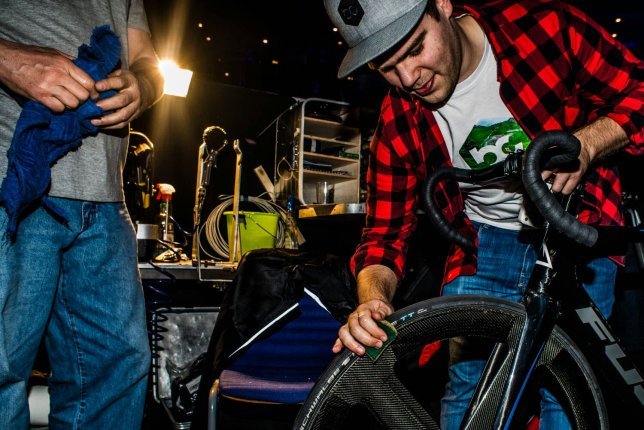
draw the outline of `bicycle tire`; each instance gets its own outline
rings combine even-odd
[[[444,297],[423,301],[398,311],[388,318],[397,328],[398,335],[375,363],[366,356],[360,357],[348,351],[341,353],[322,374],[298,414],[293,428],[302,430],[341,429],[350,412],[356,410],[368,415],[373,427],[399,430],[438,429],[439,418],[427,411],[403,385],[395,374],[394,367],[398,358],[429,343],[459,336],[467,336],[505,343],[511,353],[522,323],[525,319],[525,311],[520,304],[488,296],[467,295]],[[531,381],[546,384],[557,396],[575,429],[608,429],[608,416],[601,390],[588,362],[575,344],[559,327],[555,327],[545,346],[536,368]],[[498,398],[483,405],[474,429],[491,429],[494,414],[498,408]],[[494,392],[500,396],[500,388]]]

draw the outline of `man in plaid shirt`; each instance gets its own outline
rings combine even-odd
[[[455,8],[449,0],[325,0],[326,11],[350,47],[338,71],[341,79],[365,64],[379,72],[392,87],[382,104],[380,120],[372,142],[368,177],[367,223],[351,264],[357,279],[359,305],[340,331],[333,351],[345,348],[364,355],[364,344],[380,348],[387,335],[374,323],[393,313],[391,301],[404,272],[408,242],[415,229],[420,186],[429,172],[441,166],[478,169],[503,160],[509,152],[525,149],[532,138],[548,130],[571,131],[582,143],[578,171],[543,172],[555,192],[570,193],[585,175],[587,182],[581,219],[588,223],[613,225],[623,223],[619,208],[621,187],[611,155],[621,149],[634,153],[644,153],[642,123],[644,93],[641,61],[583,13],[567,4],[551,1],[497,1],[483,6]],[[446,184],[439,188],[440,205],[446,218],[465,234],[477,237],[478,251],[471,254],[453,244],[445,268],[443,294],[485,294],[519,300],[537,257],[533,246],[520,240],[522,196],[516,185],[499,181],[481,186]],[[458,428],[473,390],[483,366],[482,361],[464,360],[450,366],[450,378],[442,404],[441,428]],[[616,263],[601,257],[588,264],[595,278],[585,287],[606,318],[612,309]],[[550,393],[543,392],[542,428],[569,428],[568,420]]]

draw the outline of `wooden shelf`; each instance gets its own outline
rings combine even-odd
[[[315,122],[318,123],[323,124],[327,126],[334,127],[339,127],[348,128],[347,126],[343,124],[336,121],[329,120],[310,116],[305,117],[305,121]]]
[[[336,138],[332,138],[324,137],[316,135],[304,134],[304,138],[315,140],[319,142],[332,143],[338,145],[342,145],[346,146],[355,147],[359,146],[359,142],[348,141],[346,140],[341,140]]]
[[[346,157],[333,156],[324,154],[313,153],[313,152],[304,151],[304,155],[305,159],[321,161],[327,162],[335,166],[342,166],[355,164],[360,162],[360,160]]]
[[[309,135],[316,136],[332,140],[337,140],[357,143],[360,139],[360,129],[346,124],[328,120],[316,118],[312,118],[307,116],[304,122],[304,133]]]
[[[315,171],[311,170],[303,169],[303,174],[309,179],[314,181],[318,180],[323,181],[321,180],[327,181],[333,183],[339,183],[351,180],[355,180],[357,178],[354,176],[329,172]]]

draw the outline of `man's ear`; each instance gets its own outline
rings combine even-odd
[[[451,0],[435,0],[437,8],[441,17],[446,17],[444,18],[448,19],[452,16],[453,10],[453,6]],[[428,0],[431,1],[433,0]]]

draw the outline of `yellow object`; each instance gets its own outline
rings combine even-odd
[[[239,246],[241,246],[241,253],[242,255],[254,249],[274,248],[275,246],[279,215],[274,213],[239,211]],[[229,250],[234,248],[234,216],[232,211],[226,211],[224,214],[227,220],[227,226]]]

